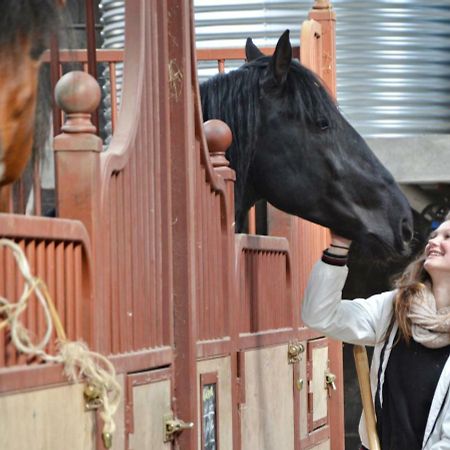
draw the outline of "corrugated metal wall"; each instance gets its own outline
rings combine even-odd
[[[338,90],[341,107],[363,135],[399,135],[430,133],[450,133],[450,2],[446,0],[404,0],[350,1],[334,2],[338,16],[337,35]]]
[[[285,1],[277,0],[194,0],[197,48],[211,48],[232,47],[243,48],[247,37],[252,37],[256,45],[269,47],[275,45],[280,35],[288,28],[291,32],[291,42],[295,45],[299,45],[300,31],[300,24],[306,19],[309,8],[314,2],[303,0],[289,0]],[[202,81],[217,72],[217,64],[202,62],[199,65],[199,77]],[[236,68],[241,63],[235,62],[226,66],[226,71]]]
[[[361,1],[335,0],[333,4],[337,14],[337,62],[338,96],[341,108],[354,126],[365,136],[389,135],[393,136],[428,133],[450,133],[450,2],[446,0],[373,0]],[[274,46],[278,36],[287,28],[291,28],[293,44],[298,44],[300,26],[312,4],[313,0],[258,0],[194,0],[196,16],[197,47],[243,47],[246,36],[253,36],[258,45]],[[210,75],[214,70],[202,65],[201,78]]]

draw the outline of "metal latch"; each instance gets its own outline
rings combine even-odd
[[[332,390],[336,390],[336,386],[335,382],[336,378],[336,375],[330,372],[329,372],[325,374],[325,378],[326,390],[327,388],[330,396],[331,394],[332,393],[328,390],[331,388]]]
[[[182,419],[174,418],[172,413],[169,414],[167,414],[163,417],[164,435],[164,442],[168,442],[174,440],[176,436],[185,430],[191,429],[195,426],[193,422],[184,422]]]
[[[300,355],[304,352],[305,348],[304,347],[301,343],[297,342],[295,343],[289,343],[288,346],[288,360],[289,364],[294,364],[300,361]]]

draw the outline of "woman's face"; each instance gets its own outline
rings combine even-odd
[[[447,220],[440,225],[430,236],[428,243],[425,249],[425,254],[426,258],[424,264],[425,270],[431,275],[436,272],[447,271],[450,275],[450,220]]]

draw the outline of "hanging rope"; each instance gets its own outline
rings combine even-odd
[[[12,343],[19,351],[25,354],[42,358],[45,362],[64,363],[64,372],[68,379],[73,382],[84,381],[86,385],[84,392],[86,398],[89,402],[88,406],[92,409],[99,409],[100,415],[104,423],[102,435],[106,449],[112,446],[112,435],[116,429],[113,417],[119,406],[121,397],[121,387],[117,381],[114,367],[108,359],[100,354],[89,350],[85,343],[68,341],[62,324],[46,285],[43,281],[32,275],[25,255],[19,245],[8,239],[0,239],[0,247],[7,247],[12,253],[19,269],[25,281],[23,291],[16,303],[12,303],[5,298],[0,296],[0,315],[5,318],[0,324],[0,331],[9,325]],[[33,293],[44,313],[46,330],[41,340],[37,343],[33,343],[28,331],[21,323],[20,317],[26,310]],[[45,352],[45,348],[49,342],[53,331],[54,325],[58,340],[58,352],[55,357]]]

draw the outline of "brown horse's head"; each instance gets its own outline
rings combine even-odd
[[[29,159],[31,152],[33,140],[39,71],[41,63],[41,55],[48,46],[50,34],[57,22],[58,12],[62,3],[56,0],[4,0],[2,4],[2,11],[0,15],[0,188],[14,181],[19,178]],[[0,210],[4,209],[0,203]]]

